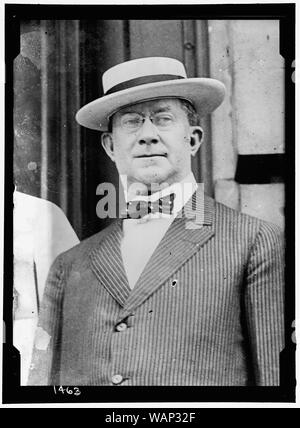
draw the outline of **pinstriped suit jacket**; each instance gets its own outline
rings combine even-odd
[[[121,220],[118,220],[106,229],[59,256],[50,270],[41,310],[28,385],[112,385],[112,376],[119,373],[122,385],[193,385],[210,386],[279,385],[279,354],[283,346],[283,259],[281,234],[276,226],[237,212],[205,196],[204,202],[200,208],[204,215],[203,226],[193,229],[187,229],[190,216],[184,215],[175,219],[149,261],[133,290],[129,287],[120,252]],[[186,205],[186,214],[192,207],[192,198]],[[116,326],[121,322],[125,323],[125,329],[117,330]]]

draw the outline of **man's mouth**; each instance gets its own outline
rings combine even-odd
[[[163,153],[165,154],[146,154],[135,156],[137,158],[144,158],[159,157],[167,157],[167,154]]]

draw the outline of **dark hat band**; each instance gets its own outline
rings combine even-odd
[[[108,95],[119,91],[146,84],[152,83],[156,83],[162,81],[167,81],[180,79],[184,79],[184,77],[182,76],[163,74],[158,74],[160,75],[155,75],[141,76],[143,77],[136,78],[123,82],[112,87],[104,94]]]

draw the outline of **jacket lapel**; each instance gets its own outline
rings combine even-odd
[[[98,280],[107,290],[118,303],[123,307],[131,291],[128,282],[127,276],[125,271],[121,254],[120,245],[122,234],[121,221],[117,220],[110,226],[111,228],[107,233],[103,240],[99,244],[90,254],[91,262],[91,267]]]
[[[120,320],[128,315],[138,306],[142,303],[169,278],[172,282],[172,275],[208,241],[214,234],[213,220],[214,206],[214,201],[197,191],[183,209],[173,222],[150,259],[146,266],[133,290],[130,294],[120,315]],[[197,211],[197,217],[194,216]]]

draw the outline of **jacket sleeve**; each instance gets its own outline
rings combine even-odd
[[[275,386],[279,385],[280,379],[280,369],[279,364],[280,352],[284,346],[284,249],[282,233],[277,226],[262,222],[254,244],[251,250],[247,271],[247,280],[245,294],[245,305],[249,336],[252,353],[252,361],[254,369],[255,384],[259,386]]]
[[[46,283],[41,305],[35,337],[31,364],[28,378],[27,385],[59,385],[59,380],[60,347],[61,339],[61,331],[62,311],[64,284],[64,267],[61,255],[54,262],[50,269]]]

